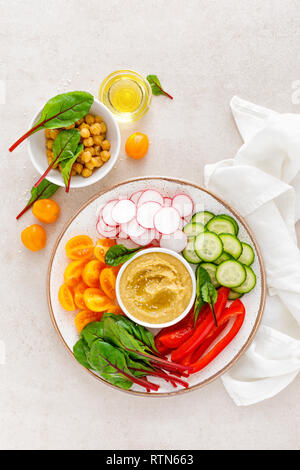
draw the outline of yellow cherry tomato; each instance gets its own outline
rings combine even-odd
[[[35,202],[33,206],[32,211],[33,215],[41,222],[49,224],[55,222],[59,216],[60,210],[60,208],[58,204],[54,201],[50,199],[40,199]]]
[[[43,248],[45,247],[47,238],[44,228],[37,224],[32,224],[34,225],[29,226],[23,230],[21,234],[21,238],[22,242],[26,248],[32,251],[38,251]]]
[[[125,150],[128,156],[135,159],[139,159],[143,158],[146,154],[148,150],[149,146],[149,140],[146,134],[140,133],[141,132],[137,132],[128,137],[128,138],[125,145]]]

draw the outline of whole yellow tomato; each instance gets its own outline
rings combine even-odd
[[[149,146],[149,140],[146,134],[140,133],[141,132],[137,132],[128,137],[128,138],[125,145],[125,150],[128,156],[135,159],[139,159],[143,158],[146,154],[148,150]]]

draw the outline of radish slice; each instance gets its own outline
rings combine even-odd
[[[126,248],[130,249],[139,248],[140,245],[139,245],[135,243],[130,239],[122,240],[123,239],[118,239],[116,242],[116,244],[120,245],[124,245]]]
[[[160,247],[162,248],[169,249],[178,253],[179,253],[184,250],[187,244],[188,239],[186,234],[180,230],[177,231],[170,235],[162,235],[160,242]]]
[[[163,197],[158,191],[149,189],[150,190],[146,190],[143,192],[138,200],[138,205],[140,205],[146,202],[150,201],[160,203],[158,204],[163,205],[164,201],[164,199]]]
[[[118,238],[124,240],[129,238],[127,233],[122,231],[120,231],[118,235]]]
[[[137,191],[132,194],[129,199],[135,203],[137,203],[140,197],[144,191],[145,190],[139,190],[141,191]]]
[[[135,217],[136,213],[136,206],[134,202],[128,199],[122,199],[124,200],[119,200],[112,208],[111,215],[112,219],[118,224],[121,224],[129,222]]]
[[[111,227],[114,227],[119,224],[112,218],[112,210],[115,205],[120,201],[116,199],[110,201],[103,207],[102,212],[102,217],[105,224]]]
[[[154,223],[156,230],[163,234],[168,235],[175,232],[179,229],[180,223],[181,218],[179,212],[173,207],[163,207],[156,213],[154,219]]]
[[[160,240],[162,236],[162,234],[156,230],[155,231],[155,240],[160,241]]]
[[[135,217],[132,221],[127,224],[126,230],[124,230],[123,225],[122,226],[122,231],[125,231],[128,235],[131,239],[134,239],[141,236],[145,234],[147,230],[139,225],[136,220]]]
[[[171,207],[172,205],[172,199],[168,197],[165,197],[164,200],[164,206],[167,207]]]
[[[100,217],[98,220],[96,227],[96,229],[100,235],[104,237],[105,238],[115,238],[118,234],[119,229],[116,227],[111,227],[105,224],[102,218]]]
[[[172,205],[175,209],[177,209],[181,217],[186,217],[192,214],[193,210],[194,204],[192,200],[189,195],[183,194],[178,194],[173,198]]]
[[[145,233],[138,237],[131,237],[131,240],[135,243],[141,246],[145,246],[150,244],[154,239],[155,234],[155,230],[154,230],[149,229],[145,231]]]
[[[141,225],[143,228],[152,229],[154,228],[154,217],[156,213],[161,207],[162,206],[158,203],[153,201],[148,201],[139,206],[137,210],[136,219],[139,225]]]

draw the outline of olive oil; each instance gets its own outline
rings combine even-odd
[[[143,77],[135,72],[127,70],[120,70],[122,71],[115,72],[105,79],[100,88],[99,95],[101,100],[115,115],[118,120],[123,121],[133,121],[138,119],[146,113],[150,105],[152,94],[151,88],[147,80]]]

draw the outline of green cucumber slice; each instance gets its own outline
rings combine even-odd
[[[235,260],[227,260],[222,263],[217,267],[216,274],[216,278],[219,283],[223,286],[231,288],[235,288],[242,285],[246,279],[246,270],[242,264]]]
[[[238,259],[242,253],[242,245],[241,243],[235,235],[233,235],[226,233],[222,233],[224,234],[219,234],[220,239],[222,240],[223,246],[224,251],[230,255],[234,257],[232,258]]]
[[[235,235],[236,231],[235,226],[232,221],[227,219],[222,216],[216,216],[210,220],[209,221],[206,225],[206,227],[208,231],[216,233],[217,235],[223,233],[228,233],[234,235]]]
[[[201,267],[206,270],[210,277],[212,283],[216,288],[220,286],[220,285],[217,280],[215,275],[216,273],[217,266],[215,264],[211,263],[201,263],[200,266]]]
[[[201,223],[204,225],[206,225],[208,221],[212,219],[214,216],[215,215],[211,212],[207,211],[201,211],[196,213],[195,213],[192,218],[192,222]]]
[[[227,260],[234,259],[232,256],[224,251],[220,257],[216,260],[213,262],[217,265],[221,264],[222,262]]]
[[[235,228],[235,234],[237,237],[239,230],[239,226],[237,222],[232,216],[225,214],[221,214],[221,217],[226,218],[226,219],[231,221],[234,224]]]
[[[254,250],[253,249],[249,244],[242,242],[242,252],[239,258],[238,257],[238,261],[247,266],[250,266],[253,262],[255,258]]]
[[[207,232],[203,232],[198,235],[195,239],[195,243],[194,245],[196,253],[200,258],[204,261],[210,262],[216,260],[222,254],[223,250],[223,245],[221,240],[215,233]]]
[[[198,264],[202,261],[197,255],[194,248],[194,240],[192,237],[188,242],[186,247],[182,252],[183,257],[190,263],[193,264]]]
[[[246,266],[245,267],[244,266],[246,273],[246,278],[245,280],[240,286],[233,289],[236,292],[242,294],[250,292],[255,286],[256,284],[256,277],[253,271],[250,267]]]
[[[228,300],[234,300],[239,298],[243,296],[244,295],[239,293],[232,291],[234,290],[230,290],[228,297]]]
[[[204,232],[204,225],[201,223],[196,223],[193,222],[186,224],[183,228],[184,233],[189,237],[194,237],[198,235],[200,233]]]

